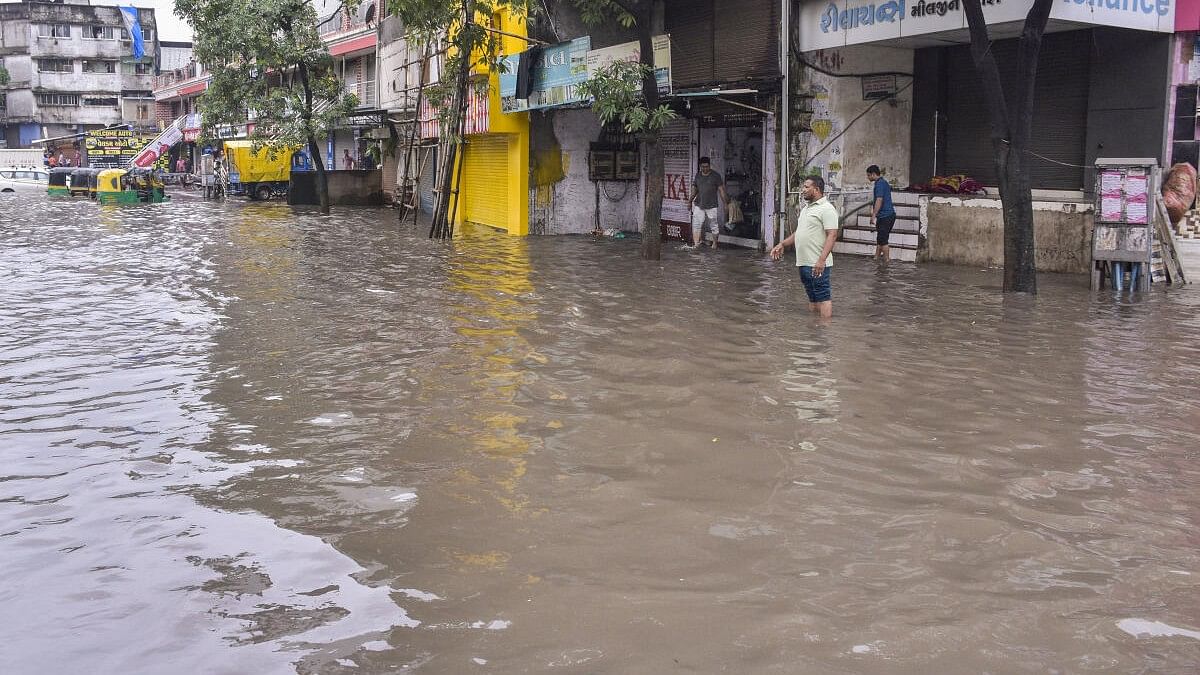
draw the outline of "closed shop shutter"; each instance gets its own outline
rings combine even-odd
[[[437,147],[424,147],[419,150],[420,174],[417,187],[420,198],[420,211],[427,213],[432,213],[435,207],[435,186],[439,176],[439,164],[437,160]]]
[[[714,21],[715,39],[714,75],[717,82],[732,82],[745,80],[749,78],[771,78],[779,76],[778,59],[779,3],[771,0],[743,0],[734,7],[729,1],[722,4]]]
[[[1090,72],[1091,30],[1045,35],[1040,56],[1035,92],[1033,128],[1029,149],[1062,165],[1033,156],[1030,163],[1033,188],[1079,190],[1084,188],[1085,140]],[[947,104],[945,112],[945,150],[938,169],[941,174],[965,173],[988,185],[998,185],[998,180],[993,163],[989,112],[968,45],[948,48]],[[1015,86],[1017,39],[995,41],[992,46],[1008,96]]]
[[[682,88],[714,83],[714,23],[713,0],[667,0],[665,12],[665,30],[671,37],[672,76],[674,88]]]
[[[398,169],[400,165],[400,158],[403,153],[402,149],[398,148],[392,153],[383,152],[382,179],[382,187],[385,197],[388,201],[392,201],[397,196],[397,185],[399,181]]]
[[[500,228],[508,228],[509,203],[508,135],[503,134],[469,135],[465,148],[462,176],[463,183],[460,192],[462,199],[463,217],[467,221]]]

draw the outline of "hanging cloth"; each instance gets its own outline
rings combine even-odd
[[[515,99],[528,99],[533,90],[534,70],[539,67],[543,48],[535,46],[519,54],[517,73]]]

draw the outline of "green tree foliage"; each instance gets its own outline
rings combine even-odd
[[[214,126],[243,124],[253,118],[255,128],[250,138],[258,148],[267,147],[271,152],[306,145],[318,173],[318,195],[323,212],[329,211],[327,182],[320,141],[358,106],[357,97],[347,93],[335,74],[334,63],[318,33],[315,7],[307,0],[176,0],[176,12],[193,27],[195,59],[206,65],[213,75],[208,89],[200,99],[205,135],[211,137]]]
[[[600,69],[586,82],[580,85],[579,89],[584,96],[593,99],[593,110],[603,123],[619,122],[627,132],[632,133],[661,130],[676,115],[668,105],[660,105],[651,110],[646,106],[642,92],[642,81],[653,69],[641,63],[618,61]]]
[[[440,53],[445,55],[442,79],[426,86],[423,95],[438,112],[443,138],[456,140],[454,100],[459,84],[458,74],[483,71],[498,72],[502,70],[500,42],[503,36],[488,24],[491,18],[504,13],[527,17],[538,8],[539,0],[388,0],[388,12],[400,18],[405,27],[406,37],[410,44],[429,46],[429,53]],[[486,86],[480,82],[471,82],[471,86]],[[471,21],[464,21],[464,16],[471,16]],[[463,55],[470,55],[464,63]]]

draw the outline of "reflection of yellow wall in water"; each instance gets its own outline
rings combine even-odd
[[[227,231],[237,253],[236,266],[248,279],[253,279],[254,283],[241,285],[241,295],[247,299],[253,297],[269,299],[286,295],[285,289],[289,289],[295,285],[295,275],[301,252],[296,240],[300,236],[296,228],[289,225],[294,215],[289,207],[281,205],[265,205],[258,208],[239,210],[238,215],[227,227]]]
[[[491,480],[496,500],[514,512],[525,510],[529,500],[517,490],[527,468],[527,456],[532,450],[533,440],[519,430],[525,419],[516,403],[520,387],[532,377],[522,364],[539,356],[521,334],[521,329],[537,318],[524,296],[533,291],[526,240],[499,236],[492,232],[469,226],[455,237],[453,246],[466,255],[455,255],[449,274],[452,288],[463,296],[454,307],[455,331],[464,338],[455,343],[466,352],[475,369],[471,374],[468,414],[452,428],[456,435],[471,442],[471,450],[508,465],[503,473]],[[458,477],[459,483],[488,485],[489,481],[465,470]]]

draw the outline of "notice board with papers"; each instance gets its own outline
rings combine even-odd
[[[1097,159],[1096,164],[1096,178],[1093,243],[1093,261],[1144,262],[1150,264],[1154,240],[1155,198],[1158,193],[1160,172],[1156,159]]]

